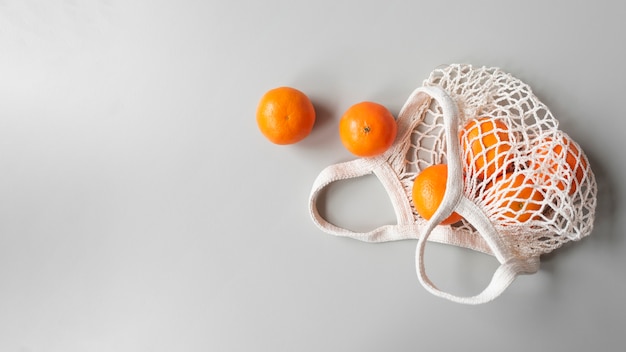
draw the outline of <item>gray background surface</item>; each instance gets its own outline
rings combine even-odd
[[[626,251],[624,209],[626,166],[624,157],[625,5],[617,1],[119,1],[56,1],[0,0],[0,351],[390,351],[479,350],[622,351],[626,343]],[[462,306],[430,295],[417,281],[414,264],[415,241],[369,244],[323,234],[308,217],[307,200],[313,180],[326,165],[354,158],[339,143],[337,121],[348,106],[366,99],[385,104],[395,116],[408,96],[438,65],[456,62],[499,67],[528,83],[587,154],[600,186],[597,213],[593,235],[542,258],[540,273],[519,278],[499,299],[481,306]],[[254,117],[258,100],[266,90],[283,84],[295,87],[310,95],[319,116],[312,135],[293,146],[275,146],[259,133]],[[322,205],[331,220],[357,230],[394,222],[394,214],[381,185],[372,176],[332,186]],[[461,249],[434,244],[429,245],[425,263],[434,281],[444,289],[466,294],[479,292],[496,268],[495,258]]]

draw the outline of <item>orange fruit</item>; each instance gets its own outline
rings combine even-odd
[[[466,169],[473,173],[480,179],[485,179],[495,174],[499,175],[510,165],[512,157],[510,150],[512,149],[511,136],[508,126],[502,121],[487,117],[470,120],[463,128],[460,133],[462,152],[465,157]]]
[[[358,156],[365,157],[371,157],[379,155],[385,152],[393,143],[396,137],[397,131],[397,124],[394,117],[388,109],[380,104],[372,102],[360,102],[350,107],[343,115],[339,123],[339,130],[340,138],[344,146],[352,153]]]
[[[446,164],[436,164],[428,167],[421,171],[416,177],[413,184],[412,195],[415,209],[421,217],[427,220],[431,218],[439,207],[443,199],[445,193],[447,180],[448,168]],[[460,215],[454,212],[439,224],[444,225],[454,224],[462,219]]]
[[[485,195],[487,202],[505,210],[498,213],[500,220],[516,220],[519,222],[525,222],[538,217],[541,209],[544,198],[542,194],[535,185],[531,178],[521,173],[510,172],[498,177],[491,183],[487,187]]]
[[[257,123],[260,130],[265,137],[273,143],[282,145],[295,143],[303,139],[309,135],[315,122],[315,111],[311,102],[307,96],[299,90],[289,87],[278,87],[270,90],[263,95],[258,105],[256,115]]]
[[[534,169],[540,173],[540,177],[546,186],[552,186],[552,178],[555,174],[564,176],[556,182],[556,187],[561,190],[565,190],[569,183],[568,193],[573,194],[583,179],[587,166],[587,162],[581,153],[579,148],[570,138],[565,135],[561,135],[555,143],[553,138],[549,137],[543,139],[537,147],[537,156],[534,163]]]

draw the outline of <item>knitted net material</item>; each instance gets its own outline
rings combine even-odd
[[[464,167],[464,194],[484,211],[498,232],[519,255],[527,257],[548,253],[571,240],[577,240],[591,233],[597,198],[597,186],[587,158],[579,145],[558,128],[558,123],[546,106],[535,97],[528,85],[496,68],[474,68],[469,65],[453,65],[433,71],[423,86],[441,86],[459,106],[459,130],[472,121],[483,121],[473,134],[460,135],[460,145],[476,146],[478,153],[469,148],[460,151]],[[448,162],[442,108],[434,101],[423,116],[415,116],[411,137],[405,140],[403,158],[396,158],[400,178],[409,199],[415,176],[422,170],[430,165]],[[455,226],[456,231],[471,236],[480,236],[471,225],[463,221]],[[511,208],[515,206],[517,200],[525,206],[524,212],[527,218],[513,216]],[[427,222],[415,212],[416,222]],[[488,168],[495,170],[487,177]],[[516,177],[506,175],[522,175]],[[488,140],[495,137],[496,141]]]

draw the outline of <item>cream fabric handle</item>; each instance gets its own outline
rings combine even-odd
[[[469,304],[480,304],[488,302],[500,296],[519,274],[536,272],[539,268],[539,257],[532,257],[528,259],[519,259],[507,253],[499,242],[499,237],[496,230],[480,209],[466,197],[462,197],[454,210],[471,223],[492,248],[493,254],[501,264],[496,271],[487,287],[477,295],[469,297],[458,296],[438,289],[425,273],[424,254],[426,243],[433,229],[438,222],[446,218],[446,211],[442,211],[440,216],[434,215],[423,235],[419,238],[416,253],[416,270],[420,283],[430,292],[435,295],[458,303]]]
[[[406,213],[393,202],[398,219],[399,225],[386,225],[367,232],[356,232],[335,225],[327,221],[320,213],[317,207],[317,203],[322,190],[332,183],[337,181],[360,177],[373,173],[383,172],[385,166],[384,159],[380,158],[362,158],[342,163],[331,165],[325,168],[318,176],[314,182],[309,199],[309,212],[314,223],[325,232],[338,236],[348,237],[367,242],[381,242],[412,238],[416,238],[419,232],[414,229],[410,229],[402,230],[401,228],[409,226],[409,221],[402,214]],[[385,178],[379,177],[381,180]]]
[[[318,176],[314,182],[309,199],[309,212],[315,225],[327,233],[342,237],[347,237],[366,242],[381,242],[411,239],[418,239],[425,226],[416,224],[411,206],[404,194],[397,192],[403,187],[384,156],[380,158],[364,158],[327,166]],[[320,214],[317,204],[322,191],[333,182],[355,178],[374,173],[376,175],[387,191],[396,215],[397,224],[381,226],[366,232],[357,232],[332,224]],[[449,226],[438,226],[431,232],[430,241],[456,245],[491,254],[490,248],[482,241],[460,239]]]
[[[413,210],[405,194],[397,191],[403,187],[386,159],[367,159],[358,159],[328,166],[319,174],[313,184],[309,200],[309,212],[314,224],[327,233],[337,236],[351,238],[366,242],[381,242],[410,239],[418,239],[425,227],[423,223],[417,224],[414,217]],[[397,225],[385,225],[366,232],[356,232],[333,224],[326,220],[319,211],[317,205],[320,195],[325,188],[334,182],[364,176],[372,173],[376,175],[387,190],[397,218]],[[481,238],[474,236],[459,236],[451,226],[437,226],[430,233],[428,239],[430,241],[459,246],[492,255],[491,247]]]
[[[528,260],[521,260],[516,258],[502,241],[496,230],[483,212],[463,194],[462,168],[460,156],[458,137],[458,107],[452,98],[439,86],[419,87],[412,96],[422,93],[428,94],[440,104],[443,113],[447,151],[448,175],[444,197],[440,206],[432,217],[423,233],[419,238],[416,253],[416,269],[420,283],[432,294],[460,303],[469,304],[478,304],[487,302],[499,296],[513,281],[518,274],[537,272],[539,265],[539,258],[535,257]],[[442,291],[436,287],[426,274],[424,262],[424,256],[425,246],[430,235],[440,222],[449,216],[454,211],[458,212],[467,221],[474,226],[490,247],[494,255],[501,264],[494,274],[491,281],[485,289],[476,296],[468,297],[461,297]]]

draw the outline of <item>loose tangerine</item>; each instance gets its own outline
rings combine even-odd
[[[272,89],[265,93],[261,99],[257,108],[256,118],[258,126],[263,135],[273,143],[281,145],[292,144],[300,141],[309,135],[315,123],[315,110],[309,98],[303,93],[295,88],[287,87],[281,87]]]
[[[421,171],[415,178],[412,190],[412,195],[415,209],[420,216],[427,220],[431,218],[439,207],[444,197],[448,172],[447,164],[436,164],[428,167]],[[463,219],[458,213],[454,212],[439,224],[443,225],[447,225],[455,223]]]
[[[488,117],[481,117],[483,118],[473,119],[468,122],[460,132],[460,136],[462,149],[465,156],[465,167],[467,172],[474,174],[480,179],[486,179],[493,175],[499,175],[504,172],[511,163],[512,156],[510,152],[512,148],[511,137],[508,126],[504,122]]]
[[[498,218],[505,221],[510,220],[515,220],[518,222],[524,222],[538,218],[541,210],[544,197],[542,193],[536,188],[531,178],[521,173],[510,172],[496,178],[493,182],[488,185],[485,194],[488,204],[494,205],[499,209],[506,209],[503,211],[498,210]]]
[[[397,131],[397,124],[394,117],[388,109],[380,104],[372,102],[360,102],[350,107],[343,115],[339,123],[339,130],[340,138],[344,146],[352,153],[358,156],[365,157],[371,157],[379,155],[385,152],[393,143],[396,137]]]
[[[564,134],[558,138],[556,144],[553,138],[549,137],[542,139],[537,149],[537,154],[534,164],[534,169],[540,173],[540,177],[546,186],[551,186],[555,175],[562,177],[556,182],[555,186],[561,190],[565,190],[569,184],[568,194],[572,194],[576,191],[584,176],[587,166],[587,162],[576,143],[566,135]]]

